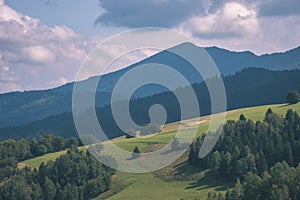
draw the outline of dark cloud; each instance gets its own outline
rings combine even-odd
[[[259,6],[259,15],[262,16],[285,16],[296,15],[300,15],[300,1],[298,0],[272,0],[270,1],[262,1],[262,2]]]
[[[205,8],[205,2],[209,1],[189,0],[125,0],[127,1],[119,0],[99,0],[100,5],[105,11],[104,15],[99,16],[95,22],[107,25],[129,27],[141,27],[148,26],[171,27],[177,25],[192,16],[203,12]]]
[[[256,11],[259,16],[281,16],[300,15],[300,0],[268,0],[264,1],[256,0],[99,0],[99,4],[105,11],[105,13],[98,17],[95,23],[100,23],[106,25],[120,27],[127,27],[132,28],[149,26],[168,27],[173,27],[177,26],[193,16],[205,16],[214,13],[223,7],[227,2],[235,2],[247,5],[256,5]]]

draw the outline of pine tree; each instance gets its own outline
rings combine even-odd
[[[191,145],[188,157],[188,160],[189,164],[195,166],[195,143],[194,141]]]
[[[78,189],[75,185],[71,185],[69,182],[64,188],[62,192],[62,200],[77,199],[78,199],[79,195],[78,197]]]
[[[268,169],[268,165],[264,154],[262,150],[260,150],[260,151],[256,158],[256,165],[259,173],[261,174]]]
[[[210,161],[210,170],[214,172],[217,172],[217,174],[220,167],[221,161],[221,156],[219,152],[217,151],[215,151],[212,155],[212,157]]]
[[[239,118],[240,121],[246,121],[247,120],[245,116],[242,114],[241,114]]]
[[[55,198],[56,192],[56,188],[54,184],[51,179],[50,179],[47,177],[46,176],[44,181],[43,188],[43,199],[48,200],[53,200]]]
[[[293,166],[294,164],[294,160],[293,155],[292,148],[290,143],[286,143],[284,148],[285,160],[290,166]]]
[[[33,183],[31,186],[32,192],[31,196],[32,200],[41,200],[42,198],[42,190],[39,184],[37,184]]]
[[[55,200],[61,200],[62,198],[62,189],[59,183],[56,183],[56,191]]]
[[[237,181],[231,193],[231,195],[230,195],[232,200],[240,200],[242,197],[242,186],[240,180],[241,179],[237,179]]]
[[[138,158],[139,157],[141,152],[140,151],[138,147],[136,145],[134,149],[133,148],[132,158]]]

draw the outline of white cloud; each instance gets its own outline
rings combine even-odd
[[[86,55],[99,41],[88,39],[81,35],[75,32],[67,26],[58,26],[50,27],[42,24],[39,19],[29,17],[14,10],[6,5],[0,5],[0,93],[15,90],[45,89],[61,85],[74,80],[78,70]],[[148,56],[142,52],[133,52],[120,58],[114,62],[106,72],[114,71],[134,63]],[[127,47],[121,46],[106,46],[105,51],[100,54],[111,61],[122,50]],[[102,62],[100,59],[95,65],[95,69],[92,74],[87,74],[84,78],[99,74],[99,67],[102,67]]]
[[[261,54],[285,51],[296,47],[300,45],[300,34],[296,34],[300,32],[300,20],[298,16],[273,16],[263,17],[258,14],[259,10],[258,4],[240,3],[234,2],[228,2],[214,12],[213,13],[209,13],[204,16],[201,15],[192,17],[188,20],[180,25],[177,29],[182,32],[192,37],[199,42],[202,46],[216,46],[237,51],[251,51],[257,54]]]
[[[57,26],[51,27],[41,24],[39,19],[29,17],[14,10],[8,6],[1,0],[0,3],[0,70],[0,84],[1,82],[0,92],[10,91],[16,89],[20,90],[41,89],[57,86],[59,83],[63,83],[74,80],[76,73],[84,57],[91,48],[93,41],[87,42],[84,37],[76,33],[71,29],[65,26]]]
[[[205,0],[201,1],[195,0],[157,0],[151,1],[131,0],[123,3],[118,0],[112,0],[108,1],[100,0],[102,7],[106,12],[97,20],[104,25],[123,27],[158,26],[174,28],[197,39],[202,46],[217,46],[233,50],[250,50],[259,54],[290,49],[299,45],[300,41],[299,29],[300,25],[298,0],[288,0],[289,4],[285,4],[285,1],[277,0],[270,0],[263,4],[255,0]],[[77,71],[84,57],[98,41],[87,40],[87,39],[66,26],[58,26],[50,27],[42,24],[39,19],[27,16],[16,11],[6,5],[4,0],[0,0],[0,92],[15,90],[42,89],[51,87],[74,80]],[[131,53],[114,62],[109,70],[116,70],[153,54],[155,51],[145,49],[140,52]],[[108,59],[114,57],[120,49],[116,48],[109,49],[105,52]],[[111,34],[112,27],[102,26],[103,31]],[[268,7],[273,12],[267,12]],[[281,7],[282,13],[278,13]],[[291,7],[295,9],[292,13]]]
[[[261,45],[265,52],[270,52],[288,50],[292,48],[294,48],[300,45],[300,19],[296,17],[292,16],[287,16],[283,17],[272,17],[274,18],[267,17],[261,18],[260,22],[261,24],[263,36],[259,44],[257,40],[255,45]]]
[[[177,0],[153,0],[155,1],[131,0],[124,1],[116,0],[107,1],[103,0],[99,0],[101,8],[106,11],[98,18],[98,23],[116,27],[135,27],[154,26],[174,28],[179,31],[187,35],[192,36],[204,46],[218,46],[232,50],[250,50],[258,54],[267,53],[271,53],[275,51],[284,51],[299,46],[300,42],[298,31],[300,16],[300,5],[299,0],[268,0],[264,1],[258,0]]]
[[[32,61],[39,64],[46,64],[53,63],[55,60],[55,55],[47,48],[43,46],[31,46],[24,49],[24,53],[26,57],[27,58],[31,61]]]
[[[129,49],[126,45],[115,43],[117,44],[102,44],[100,48],[94,49],[86,61],[84,66],[87,68],[82,69],[81,73],[78,76],[76,80],[84,80],[90,77],[95,76],[101,74],[105,74],[113,72],[134,64],[138,62],[151,56],[162,49],[158,50],[147,48],[138,49],[131,51]],[[107,67],[107,62],[109,64]]]
[[[57,80],[53,80],[49,82],[49,86],[54,85],[62,85],[67,83],[68,81],[66,78],[62,77],[58,78]]]
[[[16,78],[13,76],[14,72],[11,72],[9,68],[6,66],[1,66],[0,71],[0,78],[1,82],[11,82],[16,81]]]
[[[62,41],[67,41],[71,39],[77,38],[80,36],[77,34],[71,29],[65,26],[55,26],[55,27],[51,29],[54,35],[55,36]]]
[[[203,16],[195,16],[191,18],[186,22],[181,25],[180,29],[189,30],[194,36],[212,38],[224,38],[241,37],[245,35],[253,35],[258,33],[260,29],[258,19],[256,18],[256,14],[255,10],[250,9],[243,5],[235,2],[229,2],[231,3],[226,3],[222,9],[218,10],[214,13]]]

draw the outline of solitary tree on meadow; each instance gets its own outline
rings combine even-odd
[[[295,90],[291,90],[291,92],[290,90],[286,98],[286,102],[290,104],[295,104],[299,102],[300,100],[300,96],[299,92]]]
[[[132,158],[138,158],[139,157],[139,153],[141,153],[138,147],[136,145],[134,149],[133,148]]]

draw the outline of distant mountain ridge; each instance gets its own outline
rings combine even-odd
[[[73,83],[69,83],[62,86],[51,89],[39,91],[15,92],[4,94],[0,94],[0,127],[23,125],[47,117],[67,112],[71,112]],[[273,70],[296,69],[300,69],[300,46],[287,52],[270,54],[258,56],[250,52],[235,52],[215,47],[207,47],[206,50],[215,62],[222,75],[229,75],[248,67],[252,67],[263,68]],[[115,72],[110,73],[102,76],[100,86],[98,87],[96,96],[102,100],[96,102],[96,107],[100,107],[110,103],[111,92],[119,78],[128,71],[133,68],[137,67],[142,64],[151,63],[158,63],[170,66],[178,71],[188,79],[190,83],[198,83],[202,81],[201,75],[197,74],[190,64],[183,59],[167,51],[162,51],[144,60]],[[154,86],[149,86],[141,89],[135,96],[136,98],[149,96],[157,93],[164,92],[165,88]],[[184,43],[175,47],[191,52],[196,53],[200,48],[188,43]],[[94,79],[93,77],[81,82],[83,84]],[[122,100],[121,93],[119,99]]]
[[[261,105],[283,103],[289,90],[296,90],[300,91],[300,70],[272,71],[260,68],[247,68],[228,76],[224,77],[224,82],[227,95],[227,107],[229,110],[239,108]],[[21,126],[0,128],[0,140],[12,138],[22,138],[38,137],[49,133],[66,137],[77,136],[72,114],[69,111],[52,116]],[[148,112],[151,105],[158,104],[163,105],[167,113],[167,123],[175,122],[180,120],[180,106],[172,92],[166,91],[155,95],[134,100],[131,101],[131,115],[135,122],[139,124],[145,124],[149,123],[149,117]],[[98,118],[102,128],[108,134],[107,137],[112,138],[120,136],[124,134],[114,122],[110,106],[106,106],[97,109]],[[192,85],[200,104],[201,115],[207,115],[211,113],[210,106],[210,97],[206,85],[203,81],[202,83],[197,83]],[[198,116],[189,116],[190,119]],[[182,91],[186,88],[180,88]]]
[[[223,49],[216,47],[211,47],[205,48],[210,55],[213,59],[220,70],[221,74],[230,74],[235,70],[239,70],[246,67],[253,67],[264,68],[274,70],[295,69],[300,68],[300,45],[299,47],[284,52],[268,54],[264,54],[259,56],[249,51],[236,52]]]

